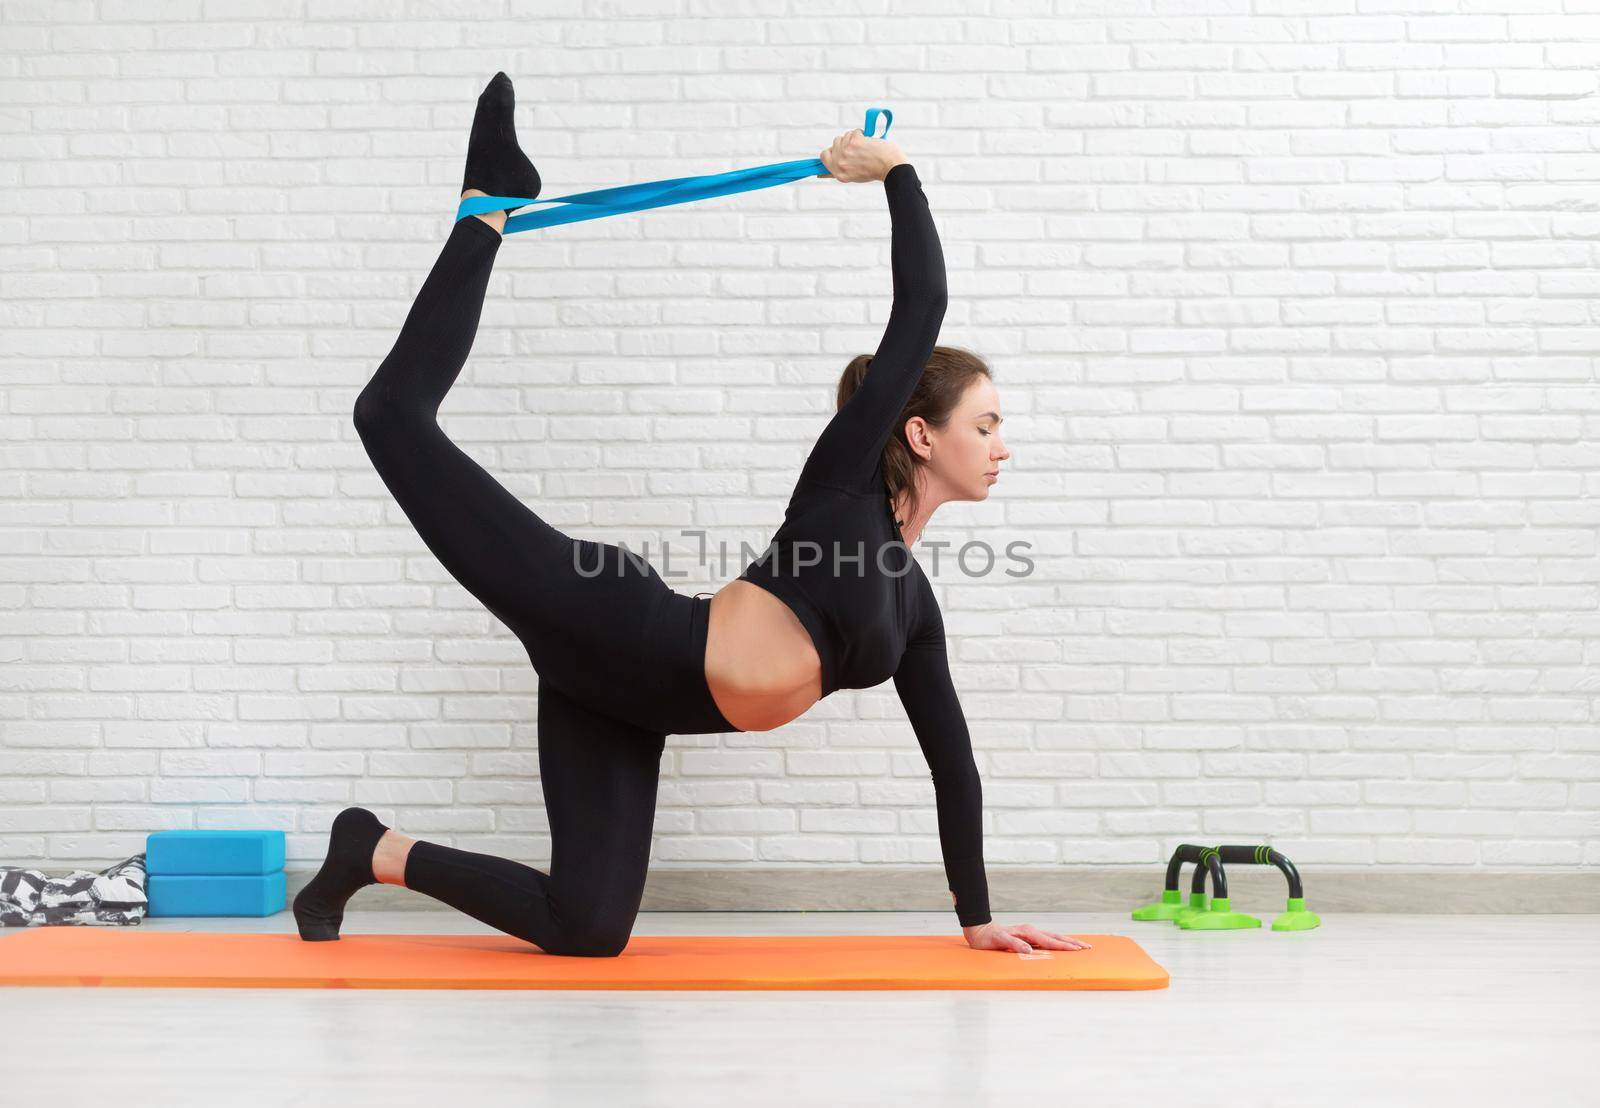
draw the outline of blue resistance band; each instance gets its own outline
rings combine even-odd
[[[559,205],[563,207],[509,215],[501,234],[508,234],[544,227],[594,219],[774,186],[807,177],[831,175],[819,157],[778,163],[708,175],[677,178],[609,188],[543,200],[500,196],[467,197],[460,202],[456,220],[513,206]],[[884,139],[892,123],[892,112],[884,107],[867,110],[863,134],[872,138],[878,115],[885,115]]]

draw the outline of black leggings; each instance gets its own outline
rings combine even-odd
[[[459,374],[473,343],[501,234],[474,216],[455,223],[390,352],[355,402],[354,423],[373,465],[425,543],[446,569],[520,640],[538,674],[538,755],[552,844],[549,875],[516,861],[418,840],[410,849],[404,884],[554,955],[615,956],[627,945],[641,902],[651,844],[660,763],[666,735],[736,732],[712,699],[703,671],[710,600],[676,593],[645,560],[612,544],[571,538],[546,523],[447,438],[437,423],[438,408]]]

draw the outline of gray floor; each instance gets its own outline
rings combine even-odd
[[[1189,1106],[1432,1104],[1598,1105],[1600,1093],[1594,1054],[1600,1039],[1600,916],[1325,915],[1321,930],[1297,934],[1262,931],[1198,934],[1109,913],[1008,915],[1069,934],[1131,934],[1171,972],[1170,989],[1140,993],[872,992],[516,992],[1,988],[0,1103],[215,1105],[343,1105],[482,1104],[697,1106],[724,1099],[740,1105],[1099,1105],[1159,1096]],[[645,913],[634,934],[948,933],[949,913]],[[452,912],[350,912],[346,933],[488,932]],[[142,927],[180,930],[293,930],[285,913],[267,920],[147,920]],[[107,1081],[96,1090],[82,1084],[90,1072]]]

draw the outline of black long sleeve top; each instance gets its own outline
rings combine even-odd
[[[982,792],[966,722],[949,673],[943,619],[929,580],[905,544],[886,489],[882,452],[933,351],[947,303],[945,266],[940,241],[919,179],[911,163],[900,163],[883,179],[892,221],[893,304],[885,331],[861,384],[830,420],[806,459],[780,526],[766,550],[739,575],[784,600],[808,631],[822,662],[822,696],[841,688],[871,688],[891,678],[928,763],[935,788],[939,835],[948,883],[962,927],[991,921],[982,849]]]

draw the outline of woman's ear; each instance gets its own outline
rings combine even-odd
[[[903,429],[908,450],[915,456],[925,462],[931,460],[933,445],[930,426],[922,416],[914,416],[907,420]]]

